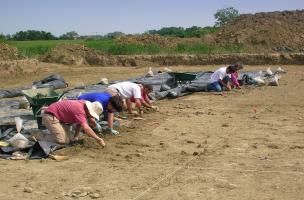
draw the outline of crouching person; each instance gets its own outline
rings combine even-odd
[[[231,83],[230,85],[231,78],[231,74],[236,72],[236,68],[234,65],[230,65],[232,66],[224,67],[220,68],[214,72],[211,76],[211,84],[210,82],[207,86],[207,90],[210,91],[220,92],[226,89],[226,90],[230,91],[231,89]]]
[[[108,130],[111,134],[116,135],[120,134],[119,133],[118,131],[113,129],[114,117],[114,112],[122,112],[123,108],[123,102],[122,98],[118,95],[114,95],[108,92],[99,92],[94,93],[89,93],[82,95],[77,98],[80,100],[84,100],[92,102],[94,102],[96,101],[102,104],[103,108],[103,112],[104,118],[108,123]]]
[[[241,89],[240,82],[239,84],[238,77],[238,71],[244,68],[244,65],[241,63],[237,63],[235,64],[234,64],[236,71],[233,73],[231,73],[231,81],[232,85],[231,83],[232,88]]]
[[[110,93],[115,93],[122,97],[122,99],[126,101],[126,106],[129,114],[132,114],[132,103],[130,99],[132,97],[134,98],[135,106],[138,110],[138,112],[141,116],[143,113],[141,99],[142,99],[141,86],[141,84],[137,84],[132,82],[125,81],[127,82],[120,82],[109,86],[107,90]]]
[[[151,102],[148,95],[152,92],[153,92],[153,87],[150,85],[145,85],[137,84],[140,86],[141,92],[141,100],[140,98],[141,105],[142,105],[147,108],[152,108],[150,109],[158,110],[158,107],[151,104],[153,103]],[[136,103],[136,100],[133,95],[130,99],[130,100],[132,103]]]
[[[100,146],[105,146],[104,140],[95,134],[88,124],[88,121],[94,123],[95,119],[99,120],[99,116],[103,110],[102,105],[98,102],[94,102],[92,103],[88,101],[78,100],[64,100],[52,104],[45,110],[42,116],[42,122],[45,127],[49,130],[52,138],[45,138],[41,139],[37,138],[39,140],[43,140],[51,142],[55,142],[61,144],[68,144],[72,141],[77,141],[79,137],[80,130],[83,130],[84,133],[93,138],[97,141]],[[68,129],[70,125],[76,124],[76,128],[74,137],[70,136]]]

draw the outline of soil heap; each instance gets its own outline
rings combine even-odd
[[[102,57],[102,53],[101,53],[96,50],[92,48],[89,48],[84,45],[76,44],[60,44],[54,48],[40,59],[44,62],[56,63],[60,63],[69,65],[74,64],[74,65],[89,64],[98,64],[100,60],[104,60],[100,57]]]
[[[14,47],[10,46],[9,45],[4,43],[0,43],[0,59],[1,61],[8,60],[13,60],[20,59],[22,57],[18,51],[18,49]]]
[[[156,35],[149,34],[146,34],[142,35],[128,35],[117,38],[117,41],[121,44],[136,44],[146,46],[152,44],[156,44],[161,47],[173,47],[181,40],[180,38],[172,37],[165,37],[155,34]]]
[[[270,50],[289,50],[304,51],[304,10],[297,10],[295,11],[286,11],[278,12],[280,11],[273,12],[250,14],[245,14],[241,15],[233,21],[222,27],[219,32],[215,35],[215,39],[216,43],[222,44],[241,43],[245,44],[246,49],[250,51]]]

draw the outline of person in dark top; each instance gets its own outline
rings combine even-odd
[[[108,121],[108,130],[111,134],[118,135],[119,133],[118,131],[113,129],[114,116],[114,112],[121,112],[123,108],[123,102],[122,98],[118,95],[113,95],[107,92],[96,92],[94,93],[90,93],[84,94],[78,97],[78,100],[84,100],[92,102],[94,102],[96,101],[101,103],[103,107],[103,111],[104,119]]]

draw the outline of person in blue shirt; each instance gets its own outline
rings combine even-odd
[[[88,101],[93,102],[97,101],[101,103],[103,107],[103,111],[104,119],[108,121],[108,129],[110,132],[111,133],[115,135],[119,134],[119,132],[118,131],[113,129],[114,116],[114,112],[121,112],[123,108],[123,102],[122,98],[118,95],[113,95],[107,92],[96,92],[94,93],[90,93],[84,94],[78,97],[78,100],[84,100]]]

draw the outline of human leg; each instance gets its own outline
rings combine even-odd
[[[225,76],[223,80],[223,81],[226,85],[225,88],[221,85],[222,88],[229,90],[227,91],[231,90],[231,78],[229,76]]]
[[[56,142],[62,144],[67,144],[70,142],[70,138],[68,134],[65,129],[68,129],[64,127],[63,126],[58,119],[54,116],[47,114],[43,114],[42,119],[42,124],[50,131],[51,135],[51,137],[45,137],[40,140],[42,140],[52,142]]]
[[[222,90],[222,88],[219,82],[214,82],[212,83],[211,83],[207,85],[207,89],[208,91],[221,92]]]
[[[128,112],[128,113],[132,113],[132,103],[130,99],[126,99],[126,104]]]

